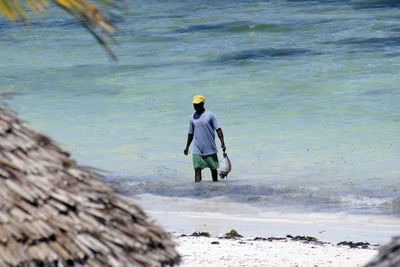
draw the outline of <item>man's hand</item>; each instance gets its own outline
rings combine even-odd
[[[224,140],[224,136],[221,128],[220,128],[216,130],[218,136],[221,142],[221,148],[224,153],[225,153],[226,149],[225,143]]]
[[[188,155],[189,153],[189,148],[191,143],[193,139],[193,134],[191,134],[189,133],[187,137],[187,141],[186,148],[184,150],[184,155]]]

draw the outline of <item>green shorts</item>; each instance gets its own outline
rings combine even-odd
[[[203,156],[197,154],[193,154],[193,165],[195,170],[201,170],[205,168],[209,168],[212,170],[214,170],[218,168],[218,159],[217,154],[214,154]]]

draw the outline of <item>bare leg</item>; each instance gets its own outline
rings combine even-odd
[[[195,170],[195,182],[201,182],[202,178],[201,170]]]
[[[218,173],[216,169],[212,170],[211,169],[212,178],[213,182],[217,182],[218,180]]]

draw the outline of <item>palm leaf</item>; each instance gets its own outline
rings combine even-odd
[[[85,0],[53,0],[51,1],[60,7],[80,21],[84,27],[86,29],[94,36],[96,40],[106,51],[110,55],[112,59],[116,60],[116,57],[108,45],[108,41],[111,34],[115,32],[114,28],[111,24],[104,16],[97,6],[92,4]],[[31,10],[34,14],[38,14],[48,8],[49,8],[49,4],[47,0],[24,0],[24,5],[18,0],[0,0],[0,15],[15,24],[18,21],[28,22],[26,10]]]

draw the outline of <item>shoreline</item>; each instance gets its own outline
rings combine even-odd
[[[371,260],[378,252],[378,246],[362,243],[349,242],[348,244],[334,244],[330,242],[325,242],[309,236],[292,236],[288,235],[285,237],[259,237],[253,238],[234,236],[228,234],[235,230],[232,230],[223,236],[212,236],[207,232],[195,232],[189,236],[184,234],[178,235],[174,234],[173,237],[177,245],[177,249],[182,257],[182,267],[206,266],[255,266],[283,267],[288,266],[307,267],[311,266],[326,267],[346,267],[363,266]]]
[[[175,212],[153,211],[145,209],[151,218],[155,219],[156,223],[175,235],[184,233],[203,232],[208,232],[213,236],[219,236],[225,233],[229,229],[237,229],[237,231],[248,237],[254,238],[260,236],[284,236],[288,235],[305,236],[311,236],[324,241],[332,243],[337,243],[349,241],[358,242],[367,242],[371,244],[384,244],[391,241],[392,237],[400,234],[400,227],[399,220],[381,217],[368,217],[343,214],[290,214],[268,213],[266,217],[254,217],[236,216],[218,213],[190,212]]]
[[[350,240],[360,242],[367,242],[371,244],[384,244],[391,241],[392,237],[400,234],[400,218],[380,215],[371,215],[351,214],[343,212],[328,213],[320,212],[290,212],[266,210],[260,210],[248,205],[205,200],[155,196],[148,194],[134,197],[136,203],[140,205],[153,220],[169,232],[176,234],[199,232],[208,232],[213,236],[220,236],[226,232],[227,228],[234,229],[248,237],[267,236],[284,236],[288,234],[304,236],[313,236],[320,240],[336,243]]]

